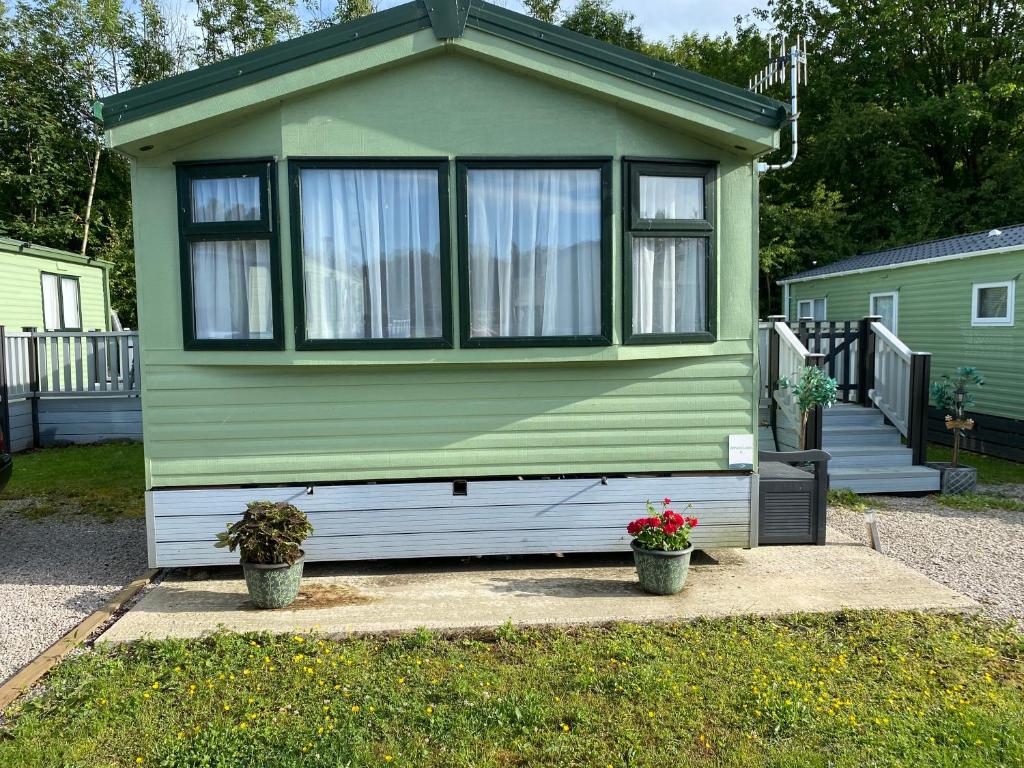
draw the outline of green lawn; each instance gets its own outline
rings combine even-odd
[[[978,469],[978,482],[986,484],[996,484],[1007,483],[1024,484],[1024,463],[1015,462],[993,457],[962,451],[960,457],[960,463]],[[951,460],[951,448],[931,443],[928,446],[928,461],[934,461],[947,462]]]
[[[109,519],[121,516],[140,517],[144,515],[144,469],[142,444],[136,443],[114,443],[101,445],[49,448],[15,455],[12,479],[0,495],[0,499],[34,498],[35,503],[24,511],[31,516],[43,516],[63,509],[70,504],[79,510]]]
[[[567,631],[500,629],[492,639],[441,638],[422,632],[391,639],[325,640],[314,636],[222,635],[200,641],[143,642],[85,654],[65,662],[47,679],[45,693],[22,704],[0,736],[0,765],[6,766],[329,766],[672,766],[1024,766],[1024,639],[1013,631],[978,618],[871,612],[767,620],[753,618]]]

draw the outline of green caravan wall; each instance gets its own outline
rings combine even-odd
[[[89,330],[109,328],[104,270],[100,267],[63,259],[47,249],[33,249],[33,253],[23,253],[15,246],[0,243],[0,324],[11,330],[20,330],[25,327],[43,328],[41,273],[45,272],[78,277],[83,328]]]
[[[1024,255],[1024,250],[815,280],[790,284],[789,318],[795,318],[798,299],[827,297],[827,320],[858,319],[868,314],[870,293],[898,292],[897,334],[912,350],[932,353],[932,380],[962,365],[976,366],[984,375],[987,383],[977,391],[976,412],[1016,419],[1024,419],[1024,404],[1021,399],[1021,386],[1024,375]],[[972,284],[1004,281],[1017,279],[1016,292],[1015,325],[1011,327],[971,326]]]
[[[133,183],[144,372],[144,423],[149,487],[252,483],[639,472],[727,470],[728,434],[753,432],[754,237],[756,178],[750,156],[713,147],[634,111],[440,47],[435,55],[283,100],[276,106],[203,128],[203,137],[135,162]],[[282,231],[286,350],[279,352],[182,352],[174,161],[277,156],[280,188],[286,190],[288,156],[508,156],[614,156],[615,344],[605,348],[295,352],[289,236]],[[711,344],[621,347],[621,157],[644,156],[718,161],[718,341]],[[278,220],[287,228],[288,200],[282,195]]]

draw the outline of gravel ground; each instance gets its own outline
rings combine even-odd
[[[946,508],[929,497],[915,498],[893,497],[877,498],[863,497],[877,514],[880,539],[884,553],[903,562],[937,581],[977,600],[988,615],[1000,620],[1013,619],[1024,631],[1024,513],[993,509],[977,512]],[[830,506],[829,525],[865,542],[864,513]],[[1024,486],[990,486],[983,490],[1024,498]]]
[[[0,684],[146,569],[145,525],[142,519],[123,519],[108,523],[87,515],[67,511],[37,520],[31,520],[18,513],[17,509],[33,500],[0,502],[0,664]]]

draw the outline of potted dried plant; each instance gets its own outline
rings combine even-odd
[[[647,516],[632,521],[627,527],[627,531],[632,537],[631,545],[641,587],[650,594],[671,595],[681,591],[686,580],[690,558],[693,548],[690,542],[690,531],[699,523],[696,517],[685,517],[668,508],[672,501],[666,497],[662,503],[662,512],[658,513],[651,501],[647,502]]]
[[[962,366],[955,369],[953,377],[945,373],[939,380],[932,383],[930,389],[931,398],[934,405],[946,413],[944,418],[946,429],[951,430],[953,434],[951,462],[929,462],[927,465],[939,470],[941,474],[940,487],[942,494],[953,494],[974,492],[977,482],[977,468],[961,466],[959,462],[960,443],[965,432],[973,429],[975,424],[973,419],[966,417],[966,412],[975,402],[974,394],[968,389],[973,385],[980,386],[984,385],[984,380],[977,368]]]
[[[303,572],[304,552],[300,546],[313,530],[305,514],[293,505],[284,502],[254,501],[249,503],[243,517],[218,535],[217,547],[228,547],[230,551],[239,550],[248,591],[253,604],[261,608],[280,608],[291,604],[297,596]]]

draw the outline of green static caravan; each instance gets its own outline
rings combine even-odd
[[[19,331],[29,327],[44,331],[110,330],[110,312],[108,272],[110,264],[104,261],[84,257],[65,251],[38,246],[16,239],[0,236],[0,325],[11,331]]]
[[[97,106],[110,145],[131,158],[142,353],[150,563],[156,566],[229,563],[234,557],[213,547],[214,536],[254,498],[290,500],[309,513],[316,530],[306,549],[313,560],[449,555],[624,550],[626,522],[644,511],[644,500],[670,497],[700,517],[697,546],[747,546],[756,541],[753,458],[742,449],[756,429],[757,157],[776,148],[786,109],[775,101],[484,3],[417,1],[110,98]]]
[[[912,349],[932,353],[931,377],[933,381],[960,366],[974,366],[984,374],[986,384],[976,390],[976,404],[971,412],[977,424],[967,443],[970,449],[1024,462],[1024,402],[1021,397],[1024,371],[1024,225],[1016,225],[855,256],[782,279],[785,314],[790,321],[808,317],[818,320],[847,321],[875,315]],[[933,407],[929,422],[929,439],[950,442],[941,415]]]

